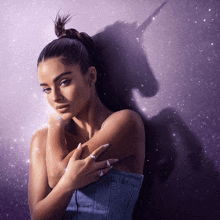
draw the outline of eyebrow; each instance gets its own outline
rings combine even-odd
[[[62,73],[56,77],[53,81],[54,84],[57,80],[60,80],[58,79],[65,75],[71,74],[73,72],[69,71],[67,72]],[[48,84],[44,83],[40,83],[40,86],[48,86]]]

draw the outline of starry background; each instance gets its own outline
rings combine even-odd
[[[220,118],[219,113],[220,101],[219,97],[220,91],[219,67],[220,47],[220,2],[216,0],[170,0],[143,34],[143,47],[155,77],[160,85],[159,92],[152,98],[141,97],[137,91],[134,95],[141,110],[150,119],[157,115],[161,110],[171,107],[176,110],[181,118],[201,143],[203,158],[202,171],[196,171],[191,168],[184,158],[186,153],[183,143],[176,136],[176,143],[178,155],[175,168],[165,183],[155,182],[152,196],[149,207],[151,219],[220,219],[220,213],[220,159]],[[53,21],[58,11],[75,15],[66,27],[73,27],[80,31],[84,31],[92,36],[108,25],[120,20],[129,23],[137,22],[138,26],[164,1],[160,0],[82,0],[20,1],[10,0],[0,2],[0,14],[1,18],[0,27],[1,32],[0,43],[0,74],[1,78],[0,85],[0,110],[0,147],[1,151],[0,156],[0,219],[30,219],[28,207],[27,194],[29,155],[29,146],[32,135],[37,129],[47,126],[47,118],[51,110],[47,105],[45,97],[39,86],[36,64],[37,58],[42,48],[55,37],[53,29]]]

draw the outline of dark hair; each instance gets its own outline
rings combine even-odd
[[[41,52],[37,62],[37,66],[41,62],[50,58],[61,57],[61,60],[64,65],[70,65],[79,64],[81,68],[82,73],[85,74],[90,66],[95,66],[95,61],[96,53],[93,41],[89,35],[83,32],[79,33],[76,29],[65,29],[65,24],[69,21],[71,17],[69,15],[65,16],[61,16],[58,14],[54,22],[55,26],[55,33],[58,38],[54,40],[45,47]]]

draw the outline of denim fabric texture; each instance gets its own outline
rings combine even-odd
[[[75,191],[67,208],[65,214],[62,219],[69,220],[132,220],[132,213],[139,194],[139,193],[143,179],[143,175],[139,174],[125,172],[113,169],[103,176],[96,182]]]

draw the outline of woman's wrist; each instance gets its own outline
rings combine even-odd
[[[70,175],[67,171],[66,173],[66,169],[65,168],[65,173],[63,175],[60,180],[61,184],[63,184],[64,185],[67,192],[67,193],[71,193],[70,194],[74,192],[74,191],[78,189],[75,185],[75,183],[74,183],[72,175],[70,177]]]
[[[70,119],[64,120],[61,116],[56,113],[53,113],[49,115],[48,121],[48,125],[54,127],[66,128],[64,127],[67,126],[70,122],[71,120]]]
[[[48,121],[48,124],[50,128],[58,128],[62,129],[63,128],[64,129],[66,125],[66,124],[62,119],[60,120],[52,120]]]

